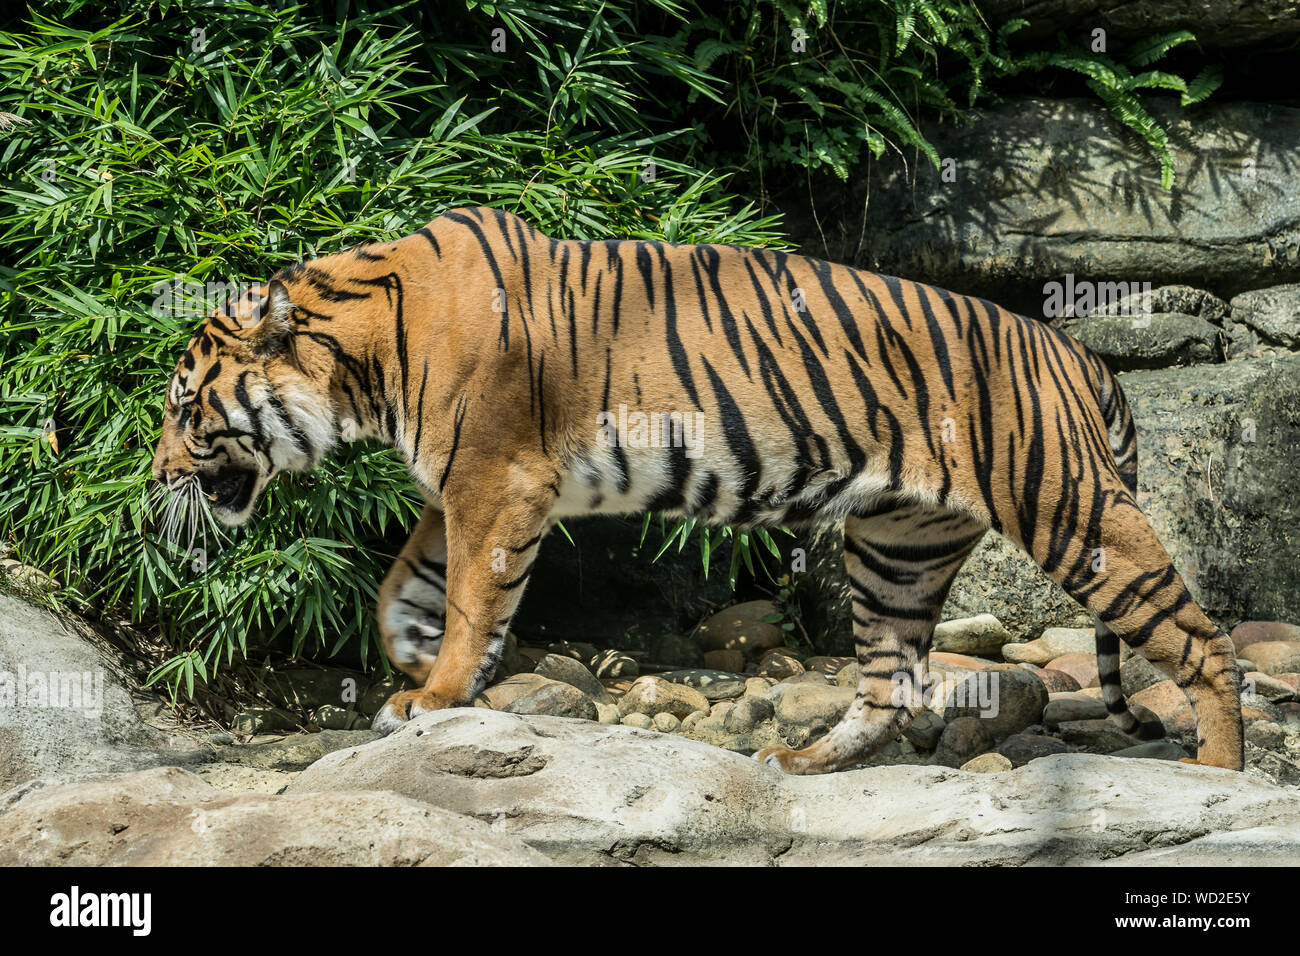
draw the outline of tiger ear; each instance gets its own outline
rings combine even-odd
[[[293,307],[287,287],[279,280],[271,279],[268,285],[266,295],[258,305],[259,322],[249,330],[248,340],[258,354],[265,355],[280,351],[285,345],[288,338],[291,325],[291,314]]]

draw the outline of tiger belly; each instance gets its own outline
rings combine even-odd
[[[887,464],[870,462],[855,474],[833,468],[814,468],[795,459],[788,449],[762,449],[755,469],[742,466],[729,450],[725,434],[702,442],[697,456],[680,447],[634,447],[625,443],[611,447],[586,447],[568,458],[551,516],[559,519],[596,514],[639,514],[647,512],[689,517],[714,525],[767,526],[838,520],[875,509],[883,498],[921,500],[922,495],[908,495],[904,489],[891,488]]]

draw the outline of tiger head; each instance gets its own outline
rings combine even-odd
[[[193,335],[177,365],[167,391],[162,433],[152,464],[153,477],[184,504],[207,505],[220,522],[235,526],[247,520],[258,496],[279,472],[311,469],[335,441],[334,415],[328,389],[328,372],[303,366],[291,333],[294,309],[286,285],[274,278],[213,312]]]

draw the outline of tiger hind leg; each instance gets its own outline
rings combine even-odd
[[[1118,482],[1099,491],[1105,503],[1086,537],[1087,550],[1065,549],[1065,558],[1044,565],[1048,573],[1103,623],[1098,632],[1099,670],[1118,671],[1118,657],[1103,661],[1103,651],[1109,658],[1114,634],[1172,678],[1187,695],[1197,715],[1198,762],[1238,770],[1243,769],[1243,727],[1234,647],[1228,635],[1208,619],[1194,601],[1148,521]],[[1112,701],[1123,699],[1114,676],[1109,691],[1103,682],[1103,694],[1112,713],[1117,713]],[[1043,565],[1045,554],[1032,554]],[[1052,549],[1052,542],[1043,540],[1042,547]]]
[[[987,528],[968,516],[918,505],[900,507],[874,515],[847,519],[845,529],[845,560],[852,591],[854,641],[860,672],[855,698],[842,719],[828,734],[799,751],[777,746],[757,752],[756,759],[792,774],[820,774],[857,765],[894,738],[925,708],[926,671],[930,642],[954,577]]]

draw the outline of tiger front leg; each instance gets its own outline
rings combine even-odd
[[[446,629],[423,688],[394,694],[375,717],[372,727],[386,735],[420,714],[456,706],[469,706],[495,670],[503,650],[508,626],[521,598],[539,548],[551,502],[553,482],[548,478],[545,486],[531,481],[522,492],[517,480],[509,486],[492,488],[480,484],[475,494],[457,501],[444,492],[446,537],[448,543]]]
[[[384,647],[390,662],[421,685],[426,681],[439,653],[445,629],[447,545],[442,511],[427,503],[421,517],[381,586],[378,603],[378,620]]]

